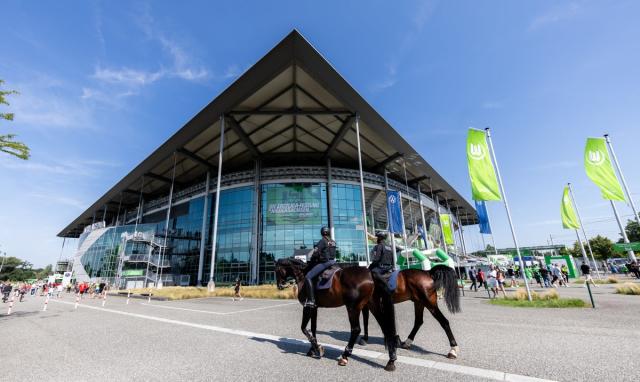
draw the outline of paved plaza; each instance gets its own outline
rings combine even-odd
[[[227,298],[211,298],[172,302],[134,299],[127,306],[125,297],[108,297],[103,308],[101,300],[83,299],[75,311],[73,295],[64,294],[60,300],[50,300],[47,311],[42,312],[44,297],[27,297],[24,303],[16,302],[13,314],[0,316],[0,337],[5,351],[2,356],[3,374],[0,380],[161,380],[304,380],[311,373],[320,372],[331,380],[354,378],[358,380],[389,380],[391,375],[383,370],[386,355],[377,323],[371,322],[371,343],[366,347],[358,347],[348,366],[338,367],[335,360],[347,341],[349,329],[344,308],[320,310],[318,324],[320,341],[328,345],[327,356],[320,360],[304,356],[308,346],[299,329],[302,308],[296,302],[284,300],[246,300],[234,302]],[[463,312],[450,318],[453,330],[460,345],[461,355],[458,360],[447,360],[448,344],[444,333],[429,315],[411,350],[399,350],[400,361],[394,377],[404,381],[427,377],[432,381],[456,379],[462,381],[497,380],[526,380],[524,376],[560,381],[609,380],[636,380],[637,363],[633,360],[639,338],[640,297],[614,295],[612,286],[603,286],[594,290],[598,309],[536,309],[489,306],[485,292],[467,292],[462,300]],[[404,339],[414,319],[411,303],[403,303],[397,310],[400,332]],[[560,289],[561,295],[587,298],[585,288]]]

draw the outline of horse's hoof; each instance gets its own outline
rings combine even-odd
[[[456,359],[458,358],[459,348],[460,347],[456,346],[454,348],[453,346],[447,356],[447,358],[452,359]]]
[[[385,367],[384,368],[385,371],[387,371],[391,372],[396,370],[396,369],[394,361],[389,361]]]
[[[367,341],[362,338],[360,338],[358,342],[358,345],[362,346],[366,346],[368,345]]]
[[[412,345],[412,340],[410,339],[405,340],[407,341],[401,342],[400,347],[403,349],[409,350],[410,349]]]
[[[316,355],[316,351],[313,347],[312,348],[311,347],[307,353],[305,354],[310,357],[314,357]]]
[[[322,358],[324,356],[325,352],[325,350],[323,346],[319,345],[317,349],[317,354],[318,358]]]
[[[341,356],[338,360],[338,365],[341,366],[346,366],[348,364],[348,360],[342,357]]]

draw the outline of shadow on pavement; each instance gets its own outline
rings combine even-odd
[[[274,340],[252,337],[249,338],[252,340],[264,343],[266,342],[274,344],[284,353],[297,354],[306,357],[306,351],[310,346],[308,342],[288,338],[280,340]],[[383,368],[385,366],[362,357],[356,356],[352,354],[349,360],[354,360],[373,367]],[[331,348],[325,348],[325,358],[336,359],[340,356],[342,352]]]

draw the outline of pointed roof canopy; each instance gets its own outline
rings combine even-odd
[[[264,167],[290,165],[293,158],[295,165],[323,165],[329,157],[335,167],[357,168],[357,147],[354,120],[358,115],[361,138],[363,170],[381,174],[386,168],[392,178],[404,181],[403,160],[406,166],[408,180],[413,186],[420,184],[425,195],[432,189],[437,192],[444,206],[447,200],[452,208],[457,208],[463,224],[476,224],[476,214],[472,206],[437,173],[363,98],[297,30],[293,31],[106,193],[57,235],[63,237],[77,237],[95,218],[100,220],[106,211],[107,219],[114,217],[119,205],[130,210],[137,206],[140,193],[148,200],[168,194],[176,152],[176,166],[175,183],[178,188],[203,180],[206,172],[216,168],[220,138],[220,118],[225,115],[224,173],[253,168],[255,159],[260,159]]]

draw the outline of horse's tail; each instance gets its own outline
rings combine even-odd
[[[436,265],[429,271],[434,281],[434,285],[435,289],[444,288],[444,297],[448,310],[452,313],[460,312],[460,299],[456,272],[448,266],[444,265]]]

